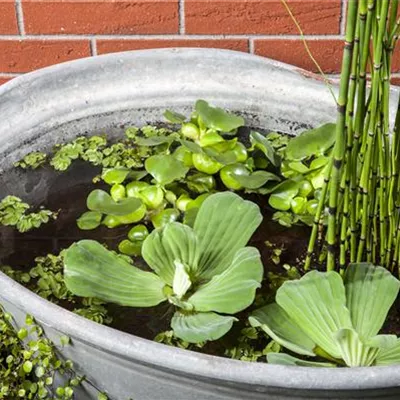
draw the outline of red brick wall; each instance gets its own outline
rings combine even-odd
[[[296,28],[280,0],[96,0],[0,0],[0,84],[19,74],[49,65],[73,59],[118,51],[162,47],[181,46],[226,48],[253,53],[284,61],[314,71],[315,67],[307,55]],[[344,23],[345,0],[287,0],[305,34],[314,55],[326,73],[337,74],[340,69]],[[395,68],[400,69],[400,57]]]

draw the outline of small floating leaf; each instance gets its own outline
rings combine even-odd
[[[134,197],[124,199],[116,203],[107,192],[97,189],[90,193],[87,199],[87,206],[89,210],[93,211],[97,211],[101,213],[112,215],[124,216],[132,213],[139,209],[142,205],[142,201]]]
[[[147,171],[134,171],[130,169],[126,168],[109,168],[103,170],[102,174],[102,178],[106,183],[111,185],[123,183],[128,177],[135,180],[139,180],[143,178],[143,177],[147,175]]]
[[[136,137],[135,142],[137,145],[142,146],[157,146],[166,143],[170,144],[171,143],[176,139],[178,138],[178,135],[174,134],[172,134],[168,136],[157,136],[142,138],[144,137]]]
[[[258,149],[262,151],[269,161],[275,166],[279,166],[280,162],[280,160],[273,147],[269,141],[264,136],[257,132],[253,131],[250,134],[250,139],[253,146]]]
[[[80,218],[77,219],[77,224],[80,230],[92,230],[97,228],[101,223],[103,213],[96,211],[89,211],[84,213],[83,213]]]
[[[155,155],[148,158],[145,163],[145,167],[147,171],[153,176],[158,183],[164,185],[180,179],[184,178],[189,169],[180,161],[171,155]]]
[[[275,209],[282,211],[286,211],[290,209],[292,200],[297,195],[299,191],[300,183],[292,180],[286,180],[276,187],[271,195],[269,199],[269,204]]]
[[[336,124],[332,123],[328,123],[316,128],[303,132],[298,136],[290,139],[286,149],[286,158],[293,160],[301,160],[314,155],[323,155],[328,149],[332,147],[335,141],[336,128]]]
[[[249,189],[255,189],[259,188],[269,181],[278,181],[281,179],[276,175],[267,171],[256,171],[246,176],[240,175],[236,177],[238,181],[244,188]]]
[[[170,110],[166,110],[163,114],[163,115],[169,122],[174,123],[180,124],[184,122],[185,122],[186,118],[185,116],[181,114]]]
[[[245,122],[243,118],[229,113],[222,109],[217,107],[211,107],[206,101],[202,100],[197,100],[195,107],[196,111],[204,124],[208,128],[209,128],[224,132],[230,132],[239,127],[243,126]]]

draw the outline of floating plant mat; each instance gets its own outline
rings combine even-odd
[[[173,345],[222,356],[255,361],[270,353],[280,352],[281,346],[260,329],[249,324],[248,317],[254,310],[272,302],[279,287],[286,281],[301,278],[310,232],[333,143],[334,124],[326,124],[294,138],[282,134],[243,127],[243,118],[209,106],[205,101],[198,101],[191,119],[169,111],[164,115],[172,124],[127,129],[118,143],[110,143],[103,136],[83,137],[55,148],[53,154],[31,153],[15,165],[26,174],[25,187],[33,188],[51,168],[56,176],[47,187],[40,204],[31,204],[33,212],[21,200],[11,197],[0,202],[0,265],[4,265],[3,271],[38,294],[82,316],[131,334]],[[230,326],[210,335],[213,339],[204,340],[188,335],[179,319],[192,316],[191,304],[185,300],[186,291],[203,287],[205,281],[219,277],[206,276],[194,278],[188,275],[185,264],[175,266],[176,271],[182,267],[182,275],[169,284],[176,293],[163,302],[156,301],[152,307],[139,305],[128,307],[96,299],[91,288],[69,278],[64,281],[64,259],[67,249],[70,265],[65,261],[65,268],[74,270],[81,251],[93,248],[107,260],[121,260],[121,267],[132,264],[143,271],[158,270],[142,258],[142,249],[152,231],[182,230],[182,240],[196,233],[197,215],[206,207],[213,209],[211,198],[218,192],[232,193],[224,198],[227,204],[237,204],[239,215],[246,207],[257,208],[260,218],[243,252],[256,248],[261,260],[263,273],[252,281],[254,295],[245,294],[245,307],[212,316],[206,312],[195,314],[196,318],[218,318],[229,322]],[[393,309],[384,332],[397,334],[399,329],[398,308]],[[321,242],[313,260],[313,267],[318,268],[323,264],[326,250]],[[231,229],[246,232],[246,222],[239,218]],[[207,312],[204,299],[196,302]],[[220,214],[228,213],[229,208],[219,210]],[[90,274],[81,280],[90,281]],[[81,295],[74,295],[66,286]],[[318,223],[325,224],[323,217]],[[152,279],[159,279],[154,273]]]
[[[21,233],[11,227],[0,226],[0,264],[10,266],[18,271],[27,273],[35,264],[35,258],[49,254],[58,255],[61,251],[82,238],[93,239],[105,244],[111,249],[117,249],[120,242],[125,239],[131,227],[123,226],[112,229],[102,226],[90,231],[83,231],[78,228],[76,221],[87,209],[85,200],[94,187],[92,180],[74,186],[75,175],[98,175],[102,169],[81,161],[75,161],[66,173],[59,174],[57,186],[49,190],[46,200],[41,204],[48,210],[60,210],[57,219],[29,232]],[[296,265],[299,259],[304,258],[310,228],[300,225],[288,228],[272,220],[273,210],[268,204],[267,198],[263,195],[247,194],[246,198],[257,203],[261,208],[264,220],[249,243],[260,250],[263,262],[266,267],[265,276],[268,272],[285,273],[284,269],[273,262],[271,258],[280,257],[280,264]],[[109,303],[104,305],[107,310],[106,315],[112,320],[108,325],[119,330],[149,339],[154,339],[159,332],[167,331],[172,310],[167,304],[149,308],[138,308],[124,307]],[[207,348],[201,350],[224,356],[226,348],[235,344],[237,334],[244,326],[239,326],[221,343],[210,342]],[[70,301],[66,299],[58,301],[59,305],[71,311],[84,308],[78,297],[72,297]],[[35,175],[41,174],[40,170],[26,171],[28,181],[35,181]],[[37,278],[23,284],[33,290],[37,290]],[[140,257],[136,257],[134,265],[141,265],[145,270],[146,266]],[[106,189],[105,183],[98,183],[95,187]],[[264,286],[267,290],[266,295],[270,295],[268,287]],[[265,245],[268,240],[272,245]]]

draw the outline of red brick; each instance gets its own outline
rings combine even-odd
[[[18,32],[17,21],[16,16],[15,5],[14,1],[7,0],[9,1],[0,1],[0,34],[17,34]]]
[[[294,65],[316,73],[318,70],[305,49],[304,44],[301,40],[261,39],[257,39],[254,44],[256,54]],[[340,72],[341,64],[342,60],[343,44],[342,40],[308,40],[307,43],[312,54],[324,72],[329,73],[336,73]]]
[[[298,34],[297,28],[280,0],[185,0],[185,16],[186,32],[194,34]],[[296,19],[306,34],[338,34],[340,29],[341,0],[287,0],[290,8]]]
[[[397,77],[392,77],[391,80],[391,84],[393,85],[400,86],[400,77],[396,76]]]
[[[10,77],[1,77],[0,75],[0,85],[1,85],[11,80],[12,79],[14,78]]]
[[[400,52],[400,44],[398,43],[393,53],[392,64],[392,71],[395,72],[400,72],[400,55],[399,50]]]
[[[248,52],[248,41],[245,39],[240,39],[236,40],[232,39],[203,40],[187,39],[160,40],[158,39],[148,39],[144,40],[98,40],[97,49],[99,54],[109,53],[123,51],[145,49],[171,47],[197,47],[220,48]]]
[[[50,65],[59,63],[83,57],[90,56],[90,47],[88,41],[80,40],[75,41],[47,40],[27,40],[23,41],[11,40],[0,40],[0,72],[23,73]]]
[[[106,1],[69,1],[23,0],[23,6],[26,32],[33,34],[153,34],[178,33],[178,0],[146,0],[128,1],[124,0]]]

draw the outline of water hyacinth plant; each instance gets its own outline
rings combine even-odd
[[[186,341],[195,343],[218,339],[230,330],[236,318],[232,315],[246,308],[253,302],[256,290],[260,285],[263,275],[263,267],[258,250],[252,247],[245,247],[248,241],[261,222],[262,218],[258,206],[233,193],[221,192],[210,196],[204,201],[195,220],[193,228],[178,222],[169,223],[164,228],[156,229],[143,241],[142,256],[153,272],[147,272],[133,266],[95,241],[84,240],[72,245],[66,252],[64,277],[68,289],[76,295],[87,297],[94,297],[110,302],[133,307],[151,307],[168,300],[177,309],[170,323],[176,336]]]
[[[271,353],[267,355],[268,363],[322,367],[341,365],[352,367],[378,365],[387,365],[400,363],[400,339],[393,335],[379,334],[390,308],[399,294],[400,282],[384,268],[365,263],[348,265],[344,278],[334,271],[326,272],[311,271],[299,279],[285,282],[277,291],[276,302],[254,311],[249,318],[251,325],[262,329],[273,339],[287,349],[302,356],[324,358],[330,362],[319,362],[307,361],[282,353]]]

